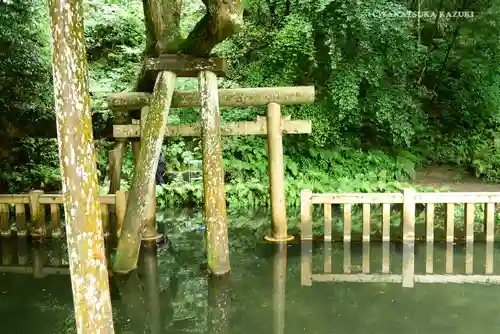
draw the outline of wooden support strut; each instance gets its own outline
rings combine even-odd
[[[203,166],[204,200],[204,218],[207,232],[206,235],[208,263],[209,270],[215,275],[222,275],[230,271],[229,250],[226,201],[225,194],[221,136],[220,129],[220,114],[217,90],[217,76],[213,73],[208,71],[204,71],[199,73],[199,87],[201,99],[201,116],[202,124]]]

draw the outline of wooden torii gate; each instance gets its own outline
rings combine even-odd
[[[219,58],[201,58],[178,54],[176,55],[163,55],[158,58],[146,60],[145,70],[172,73],[179,77],[199,77],[199,91],[172,91],[170,103],[165,102],[164,108],[188,108],[201,107],[201,125],[195,124],[167,125],[164,135],[168,137],[191,136],[202,136],[203,156],[204,218],[207,229],[207,251],[209,268],[213,274],[224,274],[230,270],[227,230],[227,217],[222,156],[221,135],[268,135],[269,176],[272,218],[272,231],[270,235],[265,236],[266,240],[280,242],[294,239],[287,232],[282,134],[311,134],[311,122],[307,120],[292,120],[288,117],[281,118],[280,104],[288,105],[310,103],[314,102],[314,86],[290,87],[217,89],[217,75],[224,76],[226,71],[225,62]],[[113,135],[116,141],[116,148],[110,156],[111,181],[110,192],[118,190],[125,146],[130,139],[143,137],[149,112],[149,107],[161,102],[154,98],[158,95],[158,78],[154,93],[131,92],[109,94],[108,99],[108,107],[114,111],[116,123],[113,128]],[[267,105],[267,117],[258,117],[256,121],[221,124],[219,107],[245,107]],[[155,209],[156,203],[154,182],[150,182],[147,220],[143,224],[142,240],[151,240],[157,237],[155,225]],[[141,110],[141,124],[131,124],[130,111]]]

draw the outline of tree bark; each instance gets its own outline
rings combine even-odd
[[[181,42],[180,31],[180,20],[182,0],[143,0],[143,4],[147,39],[146,44],[145,57],[156,57],[166,53],[176,53]],[[143,92],[152,92],[156,80],[157,72],[151,71],[147,71],[143,65],[134,91]]]
[[[83,30],[83,19],[82,0],[49,0],[53,43],[53,69],[56,117],[63,191],[65,203],[65,213],[69,260],[75,312],[77,333],[114,333],[102,223],[100,212],[98,181],[94,151],[88,78],[85,45]]]
[[[181,47],[181,52],[191,55],[200,56],[208,56],[215,46],[239,30],[243,22],[243,0],[202,0],[208,10],[206,14],[197,24]]]
[[[161,72],[158,77],[152,97],[150,108],[142,132],[140,153],[132,181],[131,188],[126,211],[125,219],[117,247],[116,257],[113,267],[114,271],[120,273],[128,273],[136,267],[138,259],[141,242],[142,230],[141,223],[145,220],[146,216],[151,185],[155,180],[155,175],[164,138],[170,105],[172,98],[176,77],[174,73],[170,72]]]

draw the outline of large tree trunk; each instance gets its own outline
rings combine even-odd
[[[207,13],[198,23],[185,41],[181,41],[180,32],[180,14],[183,0],[143,0],[147,38],[147,42],[145,56],[150,57],[156,57],[161,54],[181,52],[185,54],[204,57],[209,55],[212,50],[216,45],[236,32],[240,27],[243,21],[243,0],[202,0],[207,8]],[[135,91],[142,92],[152,92],[156,78],[157,73],[153,71],[145,71],[143,66],[137,82]]]
[[[69,260],[75,312],[77,333],[114,333],[102,223],[100,211],[98,183],[94,150],[91,118],[90,97],[88,87],[88,78],[83,26],[82,0],[49,0],[49,6],[52,23],[53,51],[53,69],[57,130],[65,206],[65,213]]]
[[[113,267],[113,271],[119,273],[127,273],[134,269],[137,265],[141,243],[142,229],[141,225],[146,216],[151,186],[155,181],[155,175],[165,134],[169,110],[175,83],[176,75],[171,72],[161,72],[158,77],[153,94],[149,112],[148,112],[142,132],[139,159],[136,166],[133,178],[124,221],[117,248],[116,257]]]
[[[157,57],[162,54],[169,53],[176,53],[181,42],[180,31],[180,19],[182,4],[182,0],[143,0],[144,15],[147,39],[145,54],[146,57]],[[152,92],[156,80],[157,72],[151,71],[146,71],[143,65],[137,82],[135,91],[144,92]]]
[[[181,47],[181,52],[191,55],[200,56],[208,56],[214,47],[219,43],[233,34],[238,31],[243,22],[243,0],[202,0],[207,8],[207,14],[197,24]]]

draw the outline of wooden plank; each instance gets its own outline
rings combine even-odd
[[[500,276],[478,275],[437,275],[414,275],[415,282],[422,283],[448,283],[465,284],[469,283],[474,284],[500,284]]]
[[[313,204],[322,204],[326,203],[333,204],[376,204],[385,203],[390,204],[399,203],[403,203],[403,194],[399,193],[327,193],[323,194],[312,194],[312,200]]]
[[[315,98],[315,91],[314,86],[297,86],[293,87],[281,87],[247,88],[223,89],[218,90],[219,102],[219,107],[238,107],[261,106],[273,102],[283,105],[292,105],[313,103]],[[135,92],[124,92],[122,93],[112,93],[107,96],[108,108],[113,109],[123,109],[131,111],[139,110],[144,106],[149,105],[151,97],[151,93]],[[200,96],[198,89],[191,91],[174,91],[170,108],[197,108],[201,107]]]
[[[324,204],[324,240],[327,241],[331,241],[332,239],[332,208],[331,204]]]
[[[157,58],[146,58],[144,62],[144,68],[148,71],[167,71],[174,72],[179,77],[197,77],[200,71],[210,71],[223,78],[226,75],[228,66],[224,59],[216,57],[199,57],[183,54],[165,54],[160,56]]]
[[[28,194],[24,195],[25,194],[0,194],[0,203],[5,204],[15,205],[18,204],[29,204],[30,202],[30,198]]]
[[[341,282],[364,283],[402,283],[402,275],[372,274],[316,274],[312,274],[312,281],[323,282]]]
[[[416,203],[481,203],[500,203],[500,192],[442,192],[440,193],[416,193],[415,198]]]
[[[43,194],[39,196],[39,200],[40,204],[64,204],[64,198],[63,194]],[[99,197],[99,200],[101,204],[115,204],[115,197],[114,193],[109,195],[103,195]]]
[[[252,122],[242,122],[226,123],[221,126],[221,136],[227,136],[256,135],[267,135],[267,121],[265,118]],[[175,124],[177,125],[168,124],[165,134],[165,137],[197,137],[201,136],[201,125],[195,124]],[[310,134],[312,131],[312,123],[308,120],[288,120],[282,119],[281,124],[281,132],[284,134]],[[141,126],[136,124],[131,124],[127,125],[113,125],[113,138],[139,138],[141,135]]]

